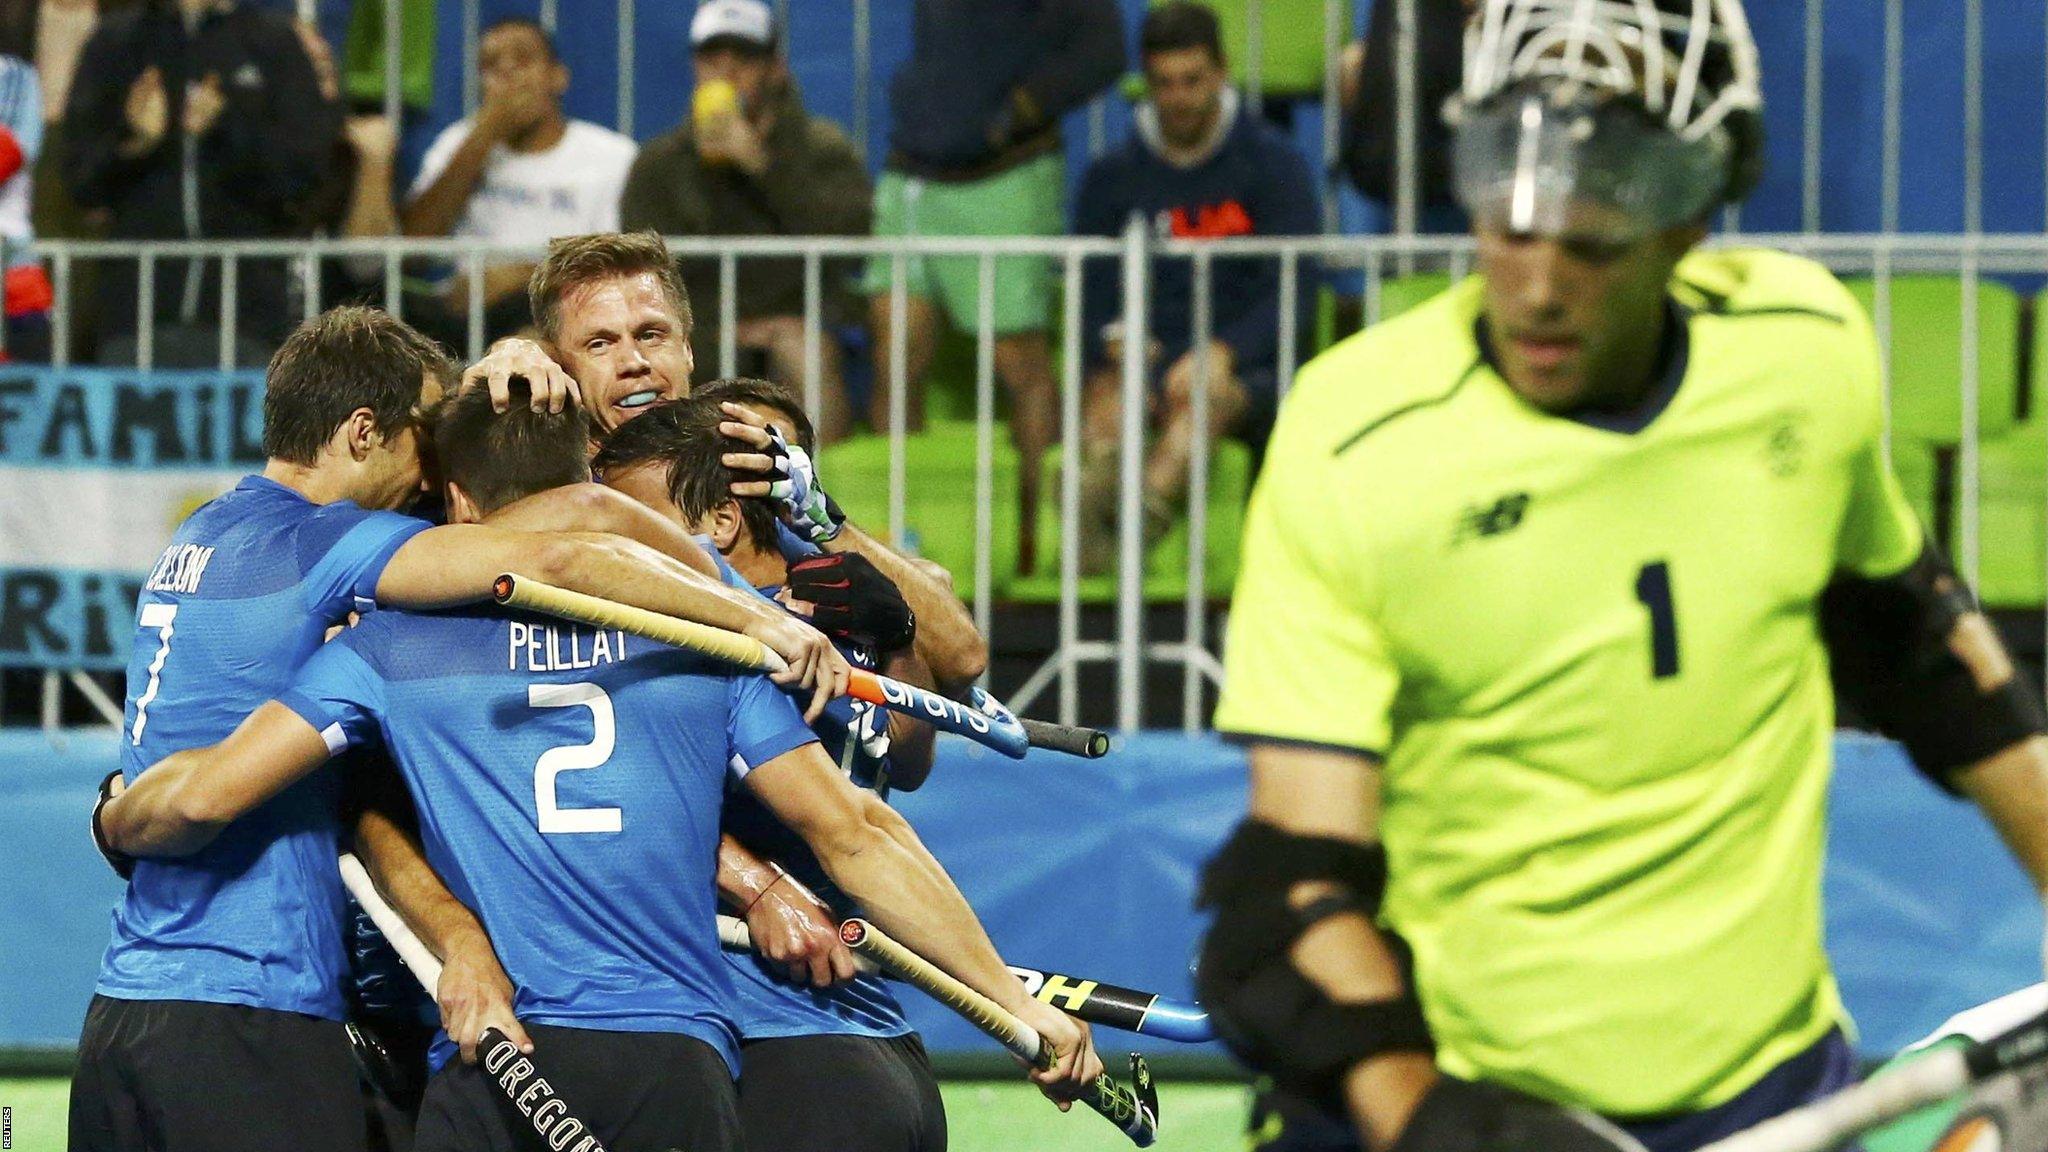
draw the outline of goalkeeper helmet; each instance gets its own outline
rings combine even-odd
[[[1625,243],[1666,228],[1699,220],[1720,204],[1739,201],[1753,186],[1761,164],[1760,94],[1756,48],[1738,0],[1486,0],[1467,28],[1464,81],[1445,112],[1455,130],[1454,167],[1458,199],[1481,229],[1521,234],[1565,235]]]

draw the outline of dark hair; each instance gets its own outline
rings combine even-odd
[[[1148,10],[1141,25],[1139,39],[1141,59],[1154,53],[1204,47],[1218,63],[1224,60],[1219,21],[1212,8],[1187,0],[1171,0]]]
[[[560,57],[557,51],[553,35],[537,20],[529,17],[514,15],[493,20],[482,29],[478,37],[478,45],[486,37],[493,32],[508,28],[522,28],[530,30],[540,39],[551,62],[560,63]]]
[[[758,378],[732,377],[718,380],[692,390],[692,395],[715,402],[731,402],[758,409],[768,407],[787,414],[794,427],[782,430],[808,453],[816,454],[814,427],[793,391],[785,385]]]
[[[664,465],[670,497],[687,523],[693,524],[727,500],[736,500],[746,536],[758,549],[773,550],[777,546],[776,511],[766,499],[733,497],[730,486],[738,476],[720,459],[725,452],[750,450],[747,445],[717,431],[724,418],[717,399],[698,394],[656,407],[614,430],[604,443],[592,465],[601,474],[612,474],[645,464]]]
[[[459,371],[440,346],[408,325],[377,308],[351,305],[333,308],[298,325],[274,354],[267,369],[262,445],[268,458],[301,465],[313,465],[324,445],[355,410],[368,408],[379,430],[390,436],[424,420],[420,407],[423,378],[433,374],[446,390],[454,384]]]
[[[550,342],[560,336],[560,302],[572,289],[596,282],[653,273],[675,309],[683,335],[686,339],[694,324],[688,292],[660,235],[652,230],[623,233],[600,233],[558,238],[550,242],[546,255],[529,278],[529,305],[535,325]]]
[[[588,481],[589,420],[581,405],[567,405],[562,413],[532,412],[528,382],[515,376],[509,383],[509,408],[502,414],[494,412],[488,389],[474,386],[442,404],[434,435],[435,450],[442,476],[462,489],[487,514],[527,496],[550,489]]]

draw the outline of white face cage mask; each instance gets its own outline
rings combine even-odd
[[[1580,235],[1619,243],[1699,218],[1726,195],[1735,148],[1729,118],[1756,116],[1761,107],[1756,49],[1738,0],[1487,0],[1467,29],[1464,85],[1446,113],[1457,129],[1456,164],[1458,197],[1480,227],[1521,234]]]

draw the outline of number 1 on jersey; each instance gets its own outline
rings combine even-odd
[[[1675,676],[1679,670],[1679,650],[1669,569],[1667,562],[1660,560],[1648,563],[1640,570],[1635,585],[1636,596],[1646,607],[1650,616],[1653,678],[1661,679]]]

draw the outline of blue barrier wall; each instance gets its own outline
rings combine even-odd
[[[1006,958],[1187,998],[1187,962],[1200,924],[1189,906],[1196,868],[1233,825],[1244,801],[1242,754],[1216,740],[1150,734],[1127,740],[1111,758],[1090,763],[1039,754],[1021,764],[947,738],[932,783],[900,804],[976,906]],[[1847,736],[1839,743],[1827,887],[1830,947],[1866,1051],[1893,1051],[1961,1008],[2040,979],[2041,915],[2030,888],[1972,808],[1934,793],[1889,744]],[[119,886],[90,846],[84,822],[95,781],[114,762],[112,736],[75,737],[55,749],[38,733],[0,733],[0,1047],[71,1044],[76,1037]],[[912,1015],[937,1052],[990,1047],[960,1020],[913,994]],[[1105,1033],[1104,1045],[1126,1046],[1129,1036]]]

